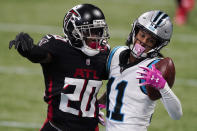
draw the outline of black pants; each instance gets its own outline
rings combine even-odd
[[[54,126],[47,120],[46,120],[44,124],[40,130],[41,131],[61,131],[59,130]]]
[[[40,130],[41,131],[78,131],[80,130],[69,129],[71,128],[62,130],[58,129],[58,127],[54,126],[52,123],[47,120],[46,120],[44,124]],[[95,129],[91,130],[86,130],[89,131],[99,131],[98,125]]]

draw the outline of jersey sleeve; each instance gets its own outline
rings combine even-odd
[[[49,52],[52,56],[55,56],[59,54],[62,44],[59,42],[67,42],[67,40],[65,38],[61,37],[62,36],[47,34],[49,35],[44,36],[38,43],[37,45],[43,48]]]
[[[118,46],[114,48],[113,48],[110,53],[107,60],[107,65],[106,66],[108,74],[110,75],[112,69],[119,67],[120,61],[119,57],[121,52],[129,48],[126,46]]]
[[[166,82],[166,84],[164,88],[160,90],[160,92],[162,96],[161,100],[164,105],[164,106],[171,118],[175,120],[179,120],[181,117],[183,113],[182,114],[182,109],[181,104],[178,98],[177,97],[170,88]]]

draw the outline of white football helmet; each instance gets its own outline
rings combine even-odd
[[[132,25],[132,29],[126,42],[126,43],[129,47],[131,49],[131,53],[135,53],[132,50],[133,48],[135,37],[139,30],[140,29],[145,30],[145,31],[150,33],[153,37],[155,37],[157,41],[156,46],[147,53],[141,53],[143,54],[139,57],[148,57],[146,56],[152,57],[157,56],[160,50],[169,43],[172,35],[173,29],[173,25],[171,21],[169,16],[165,13],[159,10],[155,10],[153,11],[149,11],[145,13],[144,13],[139,17],[136,19]]]

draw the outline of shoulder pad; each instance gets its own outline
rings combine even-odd
[[[110,53],[108,57],[107,64],[107,70],[110,71],[110,67],[114,65],[119,65],[120,60],[119,62],[120,53],[123,51],[128,49],[128,46],[118,46],[114,48],[113,48]]]
[[[60,40],[66,42],[69,40],[65,38],[58,35],[47,34],[49,35],[45,35],[39,42],[38,45],[41,46],[44,44],[45,44],[52,40]]]
[[[58,35],[52,35],[53,38],[57,40],[62,40],[60,41],[68,42],[68,39]]]
[[[125,49],[127,50],[122,50],[124,51],[120,52],[119,59],[119,64],[121,67],[127,64],[128,60],[130,56],[130,51],[132,50],[128,49]]]
[[[114,56],[112,55],[116,54],[121,54],[119,53],[125,50],[129,49],[128,46],[118,46],[114,48],[113,48],[110,53],[110,55]]]

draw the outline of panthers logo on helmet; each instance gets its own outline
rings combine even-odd
[[[156,28],[165,24],[164,22],[164,18],[165,20],[168,16],[168,15],[160,11],[158,11],[158,13],[154,16],[153,17],[151,20],[152,22],[150,26],[149,27],[150,30],[155,31]]]

